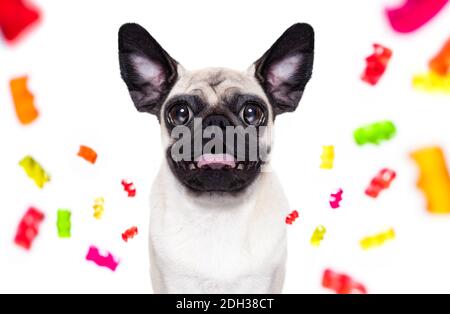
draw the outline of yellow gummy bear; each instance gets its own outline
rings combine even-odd
[[[39,163],[30,156],[25,156],[19,163],[19,164],[24,170],[28,176],[29,177],[33,180],[38,187],[42,189],[46,183],[50,181],[50,176],[43,168]]]
[[[414,75],[412,82],[414,88],[422,90],[428,92],[437,92],[450,93],[450,73],[442,76],[432,71],[425,74]]]
[[[365,250],[366,250],[377,247],[382,246],[386,241],[395,239],[395,232],[392,228],[385,232],[384,232],[371,236],[366,237],[361,240],[360,242],[360,246]]]
[[[94,200],[94,204],[93,206],[94,212],[93,216],[97,219],[99,219],[103,216],[104,210],[104,199],[103,197],[99,197]]]
[[[321,162],[320,168],[323,169],[332,169],[333,167],[334,159],[335,155],[334,146],[323,146],[323,152],[321,156],[322,164]]]
[[[326,232],[326,228],[322,225],[319,225],[314,231],[310,241],[311,243],[311,245],[318,247],[323,239]]]

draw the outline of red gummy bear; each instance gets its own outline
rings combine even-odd
[[[38,21],[40,17],[40,12],[36,8],[28,6],[23,0],[0,0],[0,28],[4,36],[7,41],[12,42],[18,38],[24,31]]]
[[[128,193],[128,197],[134,197],[136,194],[136,188],[135,188],[133,183],[129,181],[125,180],[121,180],[123,181],[121,182],[124,188],[124,190]]]
[[[374,44],[374,53],[366,58],[366,67],[361,77],[362,80],[372,85],[376,85],[381,77],[384,73],[386,69],[387,65],[389,61],[392,56],[392,50],[389,49],[383,46],[378,44]]]
[[[286,224],[292,224],[299,216],[298,212],[295,210],[287,216],[285,220]]]
[[[131,239],[138,234],[138,229],[137,227],[133,227],[125,231],[122,235],[122,239],[126,242],[131,238]]]
[[[15,243],[20,246],[27,250],[31,248],[32,243],[38,234],[38,229],[40,224],[44,219],[44,214],[31,206],[28,210],[23,217],[18,226],[15,238]]]
[[[368,188],[366,189],[365,194],[371,197],[376,198],[382,190],[389,188],[389,187],[392,182],[396,177],[396,172],[392,170],[388,169],[382,169],[377,175],[375,178],[373,178]]]
[[[339,274],[327,268],[324,272],[322,282],[322,286],[326,288],[330,289],[334,291],[338,294],[357,294],[355,293],[363,294],[367,294],[366,288],[361,284],[357,282],[347,275],[343,274]]]

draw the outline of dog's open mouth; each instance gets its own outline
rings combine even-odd
[[[223,170],[221,171],[232,170],[245,171],[255,167],[259,163],[256,161],[239,161],[233,156],[229,154],[204,154],[191,161],[183,161],[177,162],[177,165],[187,170],[195,171],[196,170]]]
[[[194,191],[210,191],[231,192],[241,190],[250,184],[256,178],[260,171],[261,161],[250,161],[246,160],[242,161],[230,154],[210,154],[203,154],[195,158],[191,161],[184,160],[180,161],[175,161],[169,157],[171,168],[180,181]]]
[[[235,158],[232,155],[228,154],[204,154],[196,158],[196,166],[199,168],[224,169],[235,168],[237,165]]]

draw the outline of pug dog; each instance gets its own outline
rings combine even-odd
[[[312,73],[314,52],[314,30],[309,24],[299,23],[288,28],[266,53],[245,71],[238,71],[222,68],[210,68],[193,71],[187,70],[168,54],[144,28],[136,24],[124,24],[119,31],[119,58],[121,75],[137,110],[156,115],[160,124],[162,146],[164,157],[151,191],[151,213],[149,243],[150,271],[154,293],[281,293],[284,281],[287,246],[285,217],[289,210],[288,202],[276,175],[270,168],[272,141],[271,134],[276,116],[296,109]],[[240,137],[240,143],[229,144],[229,139]],[[250,154],[252,144],[256,144],[258,154]],[[239,130],[230,136],[227,129]],[[254,132],[247,132],[250,127]]]

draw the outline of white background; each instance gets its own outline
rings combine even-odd
[[[32,0],[44,11],[43,23],[14,47],[0,43],[0,292],[151,292],[146,236],[149,218],[148,196],[151,184],[161,161],[159,129],[156,118],[136,112],[118,72],[117,31],[123,22],[137,22],[145,26],[167,51],[187,68],[218,66],[244,69],[263,54],[285,29],[295,22],[309,22],[316,30],[316,54],[313,78],[309,84],[299,108],[295,113],[279,117],[276,122],[276,146],[273,163],[283,183],[293,209],[297,209],[301,215],[289,229],[289,252],[287,277],[284,291],[288,293],[327,293],[320,285],[322,272],[327,267],[349,274],[367,286],[370,293],[429,292],[450,292],[450,216],[436,217],[427,213],[423,196],[416,188],[417,169],[407,155],[416,148],[436,144],[442,146],[450,159],[449,117],[450,113],[449,95],[431,95],[414,91],[410,83],[413,74],[427,70],[428,61],[439,49],[450,34],[450,5],[426,26],[413,34],[399,35],[391,31],[383,13],[384,6],[401,1],[348,0],[344,1],[180,0],[136,1],[56,1]],[[9,92],[9,78],[28,73],[40,115],[39,119],[29,127],[20,126],[16,117]],[[378,146],[356,147],[351,132],[359,126],[382,119],[393,119],[399,130],[396,139]],[[359,78],[375,41],[394,49],[394,56],[385,75],[376,88],[361,82]],[[13,238],[19,221],[30,204],[45,212],[46,218],[31,251],[26,252],[14,245]],[[17,162],[26,154],[34,156],[52,174],[52,182],[41,191],[24,174]],[[375,200],[364,196],[364,188],[382,167],[394,168],[399,175],[392,186]],[[85,261],[84,257],[91,243],[109,251],[121,258],[121,264],[115,273]],[[381,248],[366,252],[359,248],[359,239],[393,226],[398,238]],[[55,224],[57,208],[72,209],[73,234],[70,240],[58,240]],[[322,145],[336,145],[335,169],[328,171],[319,169]],[[76,156],[79,144],[91,146],[100,154],[94,167]],[[318,224],[326,225],[328,232],[320,248],[311,247],[308,240]],[[106,210],[103,220],[97,221],[92,216],[93,199],[99,196],[106,198]],[[329,193],[341,186],[344,190],[344,200],[340,209],[332,210],[328,203]],[[134,200],[127,198],[120,184],[121,178],[131,178],[135,183],[139,192]],[[126,245],[121,239],[121,232],[134,225],[139,227],[140,235]]]

